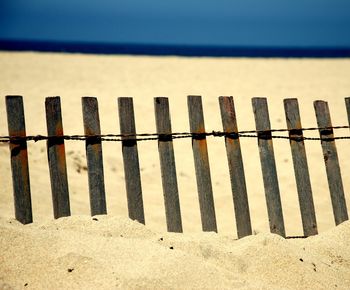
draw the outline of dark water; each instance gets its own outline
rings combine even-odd
[[[102,43],[63,42],[35,41],[7,40],[0,40],[0,50],[11,51],[30,51],[53,52],[87,53],[98,54],[118,54],[141,55],[153,55],[164,56],[168,55],[187,56],[200,56],[223,57],[302,57],[331,58],[350,57],[350,47],[339,48],[329,47],[238,47],[218,46],[168,45],[140,44],[124,44]]]

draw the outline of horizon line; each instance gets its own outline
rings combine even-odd
[[[99,54],[141,55],[160,56],[218,57],[292,57],[296,58],[303,57],[326,58],[339,58],[350,57],[350,47],[318,46],[249,46],[215,45],[163,44],[125,43],[99,42],[67,41],[37,40],[0,39],[0,51],[29,51],[70,53]]]

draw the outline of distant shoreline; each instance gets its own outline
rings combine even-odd
[[[286,57],[297,58],[301,57],[324,58],[337,58],[350,57],[350,47],[335,48],[333,47],[266,47],[212,46],[190,45],[132,44],[100,43],[76,42],[66,42],[15,40],[0,40],[0,51],[28,51],[51,52],[101,54],[142,55],[169,56],[212,57]]]

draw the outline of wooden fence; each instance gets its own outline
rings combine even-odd
[[[27,150],[27,140],[24,117],[23,101],[21,96],[7,96],[6,100],[15,210],[16,219],[24,224],[32,223],[32,212]],[[238,238],[252,234],[250,215],[240,144],[233,97],[220,97],[219,101],[226,147]],[[182,224],[172,135],[168,98],[159,97],[154,99],[158,143],[167,226],[169,232],[182,232]],[[258,143],[270,228],[270,232],[285,236],[285,230],[274,153],[267,102],[266,98],[253,98],[252,103],[255,119]],[[66,138],[63,132],[60,101],[60,97],[50,97],[45,100],[47,131],[47,148],[54,214],[54,218],[70,216],[70,207],[64,142]],[[188,108],[194,160],[202,225],[203,231],[217,231],[216,219],[204,123],[201,96],[188,96]],[[304,236],[310,236],[318,233],[312,193],[297,99],[284,99],[284,105],[292,155],[303,227]],[[132,98],[119,98],[118,103],[128,209],[129,218],[145,223],[135,124]],[[107,214],[106,205],[99,116],[97,99],[92,97],[82,97],[82,103],[86,148],[91,215]],[[348,215],[332,125],[327,102],[315,100],[314,105],[325,163],[335,222],[337,224],[349,219]],[[346,98],[345,101],[350,124],[350,98]]]

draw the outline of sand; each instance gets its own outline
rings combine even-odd
[[[236,240],[231,237],[213,233],[181,234],[157,233],[138,223],[122,217],[96,216],[94,220],[86,216],[75,216],[45,223],[36,223],[26,226],[19,225],[15,220],[1,220],[0,233],[1,248],[3,252],[0,259],[1,267],[0,286],[8,285],[16,289],[111,289],[119,287],[123,289],[184,289],[188,288],[207,289],[350,289],[350,247],[348,242],[350,237],[350,223],[347,222],[321,235],[303,240],[286,240],[277,235],[264,233]]]
[[[319,236],[301,240],[285,240],[269,233],[268,220],[256,139],[241,139],[252,225],[255,235],[236,241],[236,230],[225,149],[223,138],[207,138],[215,204],[219,234],[201,232],[199,208],[190,139],[176,140],[174,144],[184,234],[167,234],[166,229],[157,143],[152,141],[138,143],[146,222],[146,226],[128,220],[121,149],[120,143],[103,143],[103,149],[108,215],[95,221],[90,216],[84,142],[66,141],[66,147],[71,205],[73,217],[53,220],[52,205],[45,142],[28,143],[34,224],[23,226],[14,221],[12,186],[8,144],[0,145],[0,213],[1,241],[0,288],[60,289],[65,288],[89,289],[130,288],[236,288],[261,289],[349,288],[350,268],[348,242],[350,233],[348,221],[335,228],[320,141],[307,141],[306,147],[319,232]],[[44,103],[46,96],[61,96],[64,130],[65,134],[83,134],[81,96],[98,96],[102,133],[119,133],[117,97],[126,96],[134,97],[137,133],[151,133],[156,132],[153,103],[155,96],[169,96],[173,132],[189,131],[186,95],[202,95],[207,131],[222,130],[217,96],[234,96],[239,130],[255,129],[251,103],[251,97],[264,96],[268,98],[272,128],[286,128],[283,106],[283,97],[298,97],[303,127],[316,126],[316,121],[312,101],[321,99],[329,102],[333,125],[348,125],[344,99],[350,92],[350,59],[292,59],[198,58],[92,55],[0,52],[1,79],[0,86],[1,95],[19,94],[24,96],[27,134],[46,134]],[[273,140],[287,236],[303,234],[291,156],[288,140]],[[337,144],[346,199],[350,200],[350,172],[348,140],[339,140]],[[0,104],[0,135],[8,135],[4,99]],[[349,135],[348,130],[337,130],[336,136]],[[306,135],[317,136],[317,131]]]

